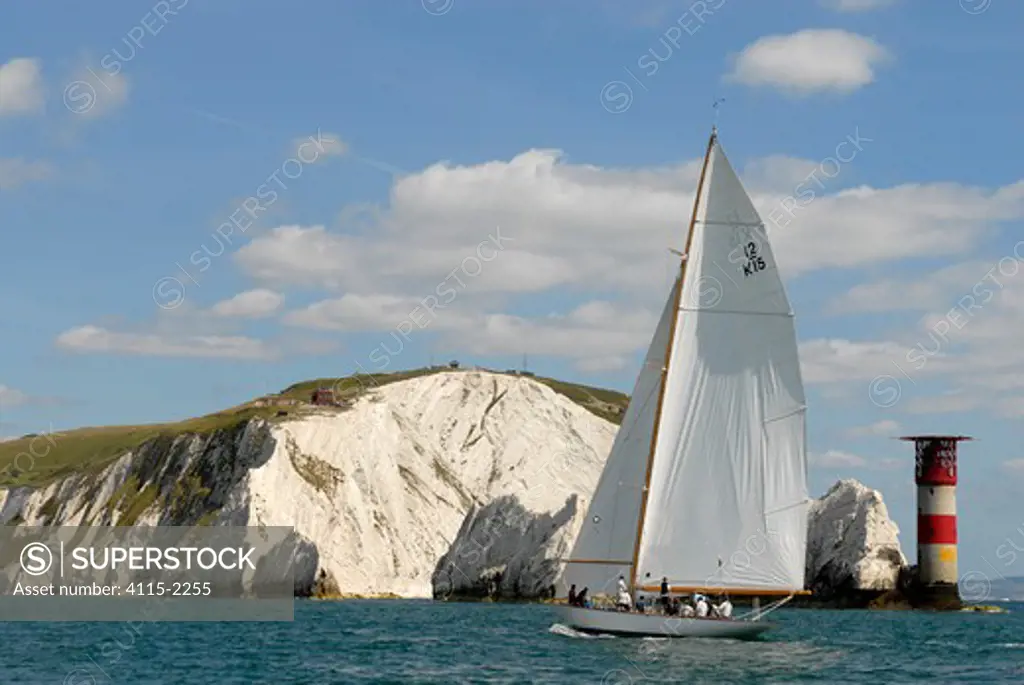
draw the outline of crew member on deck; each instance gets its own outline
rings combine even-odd
[[[576,605],[577,592],[576,591],[576,585],[572,584],[569,590],[568,595],[568,605],[572,606]]]
[[[632,600],[629,592],[628,587],[623,575],[619,575],[617,583],[617,609],[624,611],[629,611],[632,605]]]
[[[731,618],[733,607],[729,600],[727,595],[725,595],[721,603],[717,607],[719,616],[726,619]]]
[[[708,616],[709,606],[706,598],[702,595],[696,595],[695,613],[697,618],[705,618]]]
[[[625,589],[620,589],[618,593],[617,604],[617,610],[629,612],[632,604],[630,594]]]
[[[664,611],[668,614],[669,606],[669,595],[670,591],[667,577],[663,577],[660,589],[660,600]]]
[[[667,615],[676,616],[680,614],[681,608],[680,602],[678,597],[673,597],[666,612]]]

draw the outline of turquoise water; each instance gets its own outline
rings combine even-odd
[[[1024,681],[1024,604],[1009,605],[1011,615],[846,611],[780,610],[773,614],[781,628],[759,643],[718,640],[649,640],[575,637],[558,628],[554,608],[537,605],[464,604],[415,601],[355,601],[334,603],[298,602],[295,623],[140,624],[136,633],[128,624],[0,624],[2,651],[1,683],[87,685],[118,683],[165,685],[184,683],[252,684],[439,683],[603,683],[621,685],[632,683],[721,681],[739,683],[770,682],[892,683],[922,681],[987,683]]]

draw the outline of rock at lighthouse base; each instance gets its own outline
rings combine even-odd
[[[812,502],[808,514],[808,530],[806,568],[806,587],[812,591],[814,600],[837,606],[865,606],[873,600],[897,588],[901,570],[907,565],[898,540],[899,528],[890,518],[881,494],[853,479],[839,480],[822,498]]]
[[[889,604],[897,603],[901,606],[905,605],[917,609],[926,609],[938,611],[957,611],[964,607],[957,584],[943,583],[924,585],[920,582],[919,567],[915,565],[903,570],[896,590],[877,600],[880,604],[884,603],[887,608]]]

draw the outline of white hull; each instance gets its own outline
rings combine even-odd
[[[559,608],[564,623],[572,628],[583,632],[642,637],[689,637],[751,639],[775,627],[771,622],[706,618],[683,618],[652,614],[645,614],[564,606]]]

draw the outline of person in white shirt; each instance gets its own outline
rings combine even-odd
[[[683,603],[680,609],[680,616],[686,618],[693,618],[695,615],[695,611],[693,606],[688,603]]]
[[[695,612],[697,618],[704,618],[708,616],[709,607],[707,601],[703,595],[698,595],[696,601]]]
[[[617,600],[616,605],[619,610],[629,611],[632,605],[632,601],[624,576],[620,575],[617,582]]]
[[[618,593],[617,608],[621,611],[630,611],[632,602],[630,595],[627,591],[620,589]]]
[[[723,600],[717,607],[717,611],[719,616],[723,618],[731,618],[732,611],[733,607],[727,596],[723,596]]]

